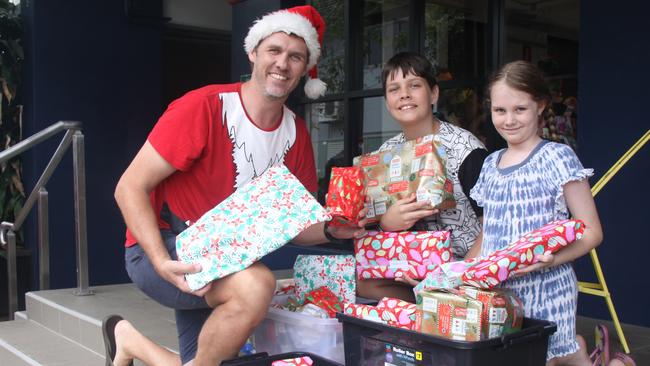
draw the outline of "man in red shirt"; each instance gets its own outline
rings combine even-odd
[[[177,364],[216,365],[224,359],[234,356],[257,325],[264,319],[275,288],[275,279],[271,271],[259,262],[242,271],[215,281],[202,289],[191,292],[183,275],[200,271],[200,265],[177,262],[174,236],[179,232],[170,222],[190,224],[241,186],[276,163],[284,163],[309,191],[316,192],[317,184],[311,142],[304,122],[283,104],[309,70],[312,77],[306,84],[306,94],[312,99],[324,94],[325,85],[314,77],[325,23],[312,6],[302,6],[267,14],[251,27],[245,41],[245,49],[253,66],[251,79],[244,83],[208,86],[192,91],[170,104],[149,135],[147,140],[119,181],[114,195],[127,225],[125,262],[129,275],[142,291],[163,305],[174,308],[179,339],[180,357],[145,338],[127,322],[115,315],[104,320],[103,327],[107,352],[107,364],[129,365],[135,357],[153,365]],[[350,238],[364,229],[327,228],[321,223],[305,230],[294,239],[297,244],[311,245],[326,242],[326,232],[338,238]]]

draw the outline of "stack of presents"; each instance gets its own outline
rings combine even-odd
[[[563,220],[549,223],[487,257],[455,261],[451,252],[450,233],[445,231],[414,231],[398,232],[370,231],[363,237],[354,240],[355,255],[299,255],[295,263],[293,279],[278,283],[274,308],[320,318],[333,318],[339,313],[399,328],[462,341],[478,341],[501,336],[521,329],[524,316],[522,302],[509,291],[497,286],[516,271],[536,262],[537,255],[553,253],[581,237],[585,226],[578,220]],[[274,166],[241,188],[177,237],[177,251],[180,261],[201,263],[203,272],[186,275],[191,289],[198,289],[212,281],[248,267],[263,256],[281,247],[306,228],[316,223],[328,221],[330,226],[357,226],[359,212],[365,207],[370,222],[377,222],[391,204],[413,193],[418,201],[428,201],[432,207],[442,209],[454,207],[453,187],[445,172],[445,151],[433,134],[396,146],[389,150],[356,157],[352,167],[333,168],[328,192],[326,208],[322,207],[284,166]],[[375,304],[361,304],[356,301],[356,280],[393,279],[405,275],[421,282],[414,288],[416,304],[385,297]]]

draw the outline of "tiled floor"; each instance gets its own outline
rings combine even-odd
[[[646,365],[650,365],[650,328],[639,327],[632,325],[623,325],[624,333],[628,342],[631,352],[630,354],[636,362],[638,366]],[[612,354],[617,351],[622,351],[623,349],[620,343],[612,322],[592,318],[578,317],[578,333],[584,336],[588,344],[589,349],[593,351],[594,343],[594,328],[599,322],[607,325],[610,331],[611,345],[610,345]],[[1,316],[0,321],[5,321],[9,319],[5,316]]]
[[[78,311],[83,308],[88,309],[90,317],[101,319],[106,313],[113,312],[124,313],[128,318],[133,320],[142,330],[158,337],[167,336],[169,340],[157,339],[158,342],[173,344],[175,340],[174,334],[168,332],[171,320],[165,320],[166,316],[159,314],[152,310],[150,306],[140,306],[143,310],[137,310],[138,306],[130,304],[141,302],[144,295],[133,296],[129,295],[134,289],[117,285],[97,288],[95,296],[86,298],[78,298],[64,295],[59,291],[40,292],[39,296],[46,297],[51,301],[63,305],[67,308]],[[646,328],[632,325],[624,325],[624,331],[631,351],[631,355],[636,361],[637,365],[650,365],[650,328]],[[578,317],[578,333],[584,336],[591,351],[594,347],[594,327],[599,323],[607,324],[610,332],[610,345],[612,354],[616,351],[621,351],[622,347],[619,342],[615,329],[612,323],[608,321],[582,317]],[[147,320],[153,311],[155,321]],[[117,292],[109,297],[105,293]],[[85,302],[98,302],[89,305]],[[8,319],[4,318],[0,317],[0,321]],[[147,317],[142,312],[146,312]],[[157,324],[161,322],[166,324]]]
[[[631,352],[630,355],[635,361],[638,366],[650,365],[650,328],[641,327],[633,325],[627,325],[623,324],[623,331]],[[587,342],[589,351],[594,349],[594,330],[597,324],[601,323],[607,325],[609,330],[610,344],[610,350],[611,356],[617,351],[623,352],[623,348],[616,333],[616,331],[612,322],[603,320],[583,317],[578,317],[577,326],[577,332],[583,336]]]

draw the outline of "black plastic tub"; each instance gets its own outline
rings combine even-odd
[[[525,318],[521,331],[499,337],[481,341],[458,341],[393,327],[339,313],[337,317],[343,324],[343,333],[346,365],[380,366],[389,365],[400,366],[425,365],[448,366],[503,366],[512,365],[545,366],[549,336],[556,331],[556,326],[553,322]]]

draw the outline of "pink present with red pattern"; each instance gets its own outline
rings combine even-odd
[[[480,260],[465,271],[461,278],[464,283],[481,288],[492,288],[510,277],[514,271],[525,268],[527,266],[538,262],[537,256],[555,253],[569,244],[582,238],[585,226],[581,220],[568,219],[551,222],[540,228],[526,234],[519,239],[500,250],[496,251],[486,258]]]
[[[389,310],[395,314],[396,319],[394,323],[390,322],[387,324],[395,327],[413,330],[415,329],[415,324],[417,305],[400,299],[384,297],[378,302],[377,307],[378,308]]]
[[[450,242],[450,233],[446,231],[407,231],[401,232],[371,231],[355,241],[355,255],[357,262],[357,275],[358,279],[382,278],[395,278],[407,275],[414,279],[421,279],[440,265],[449,262],[452,257]]]
[[[314,364],[313,360],[308,356],[303,356],[303,357],[273,361],[271,365],[274,366],[310,366]]]
[[[348,303],[344,304],[344,313],[351,316],[366,320],[377,322],[391,326],[404,329],[415,330],[415,319],[416,305],[402,300],[391,298],[384,298],[375,306],[360,304],[356,304]]]

